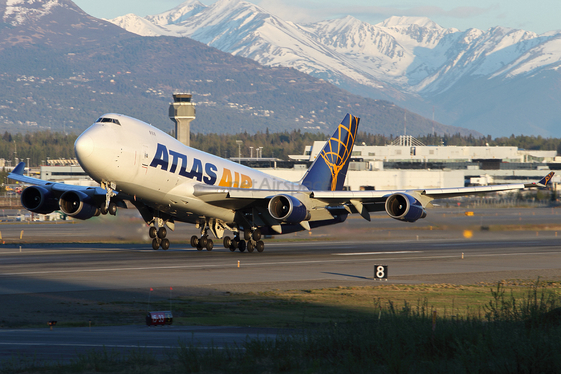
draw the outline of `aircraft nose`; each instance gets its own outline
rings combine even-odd
[[[83,162],[82,161],[87,158],[93,153],[94,149],[94,143],[91,137],[84,133],[76,140],[74,146],[76,155],[79,161]]]

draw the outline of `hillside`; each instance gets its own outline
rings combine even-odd
[[[408,134],[420,135],[432,132],[469,134],[473,132],[436,123],[382,100],[367,99],[340,89],[324,81],[289,68],[263,66],[249,59],[233,56],[188,38],[164,37],[146,38],[129,33],[107,22],[96,19],[84,13],[69,0],[39,0],[32,3],[37,11],[27,18],[14,20],[4,15],[0,30],[4,43],[0,45],[0,84],[4,89],[0,91],[0,122],[2,129],[14,132],[46,128],[80,132],[104,112],[119,112],[145,120],[167,131],[172,128],[172,122],[166,117],[172,92],[191,92],[197,105],[197,118],[191,127],[194,132],[226,132],[230,133],[300,129],[307,131],[330,132],[348,111],[362,118],[361,131],[387,134],[402,134],[406,115]],[[1,0],[0,12],[16,14]],[[79,30],[76,38],[69,37],[75,30]],[[22,8],[31,4],[21,3]]]

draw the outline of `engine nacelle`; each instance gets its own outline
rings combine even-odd
[[[395,193],[386,200],[385,207],[387,214],[392,218],[408,222],[414,222],[421,218],[425,218],[427,214],[421,203],[412,196],[404,193]]]
[[[81,191],[67,191],[61,195],[59,203],[61,211],[71,217],[84,220],[92,217],[96,214],[97,208],[96,204],[90,196],[85,193]]]
[[[298,223],[310,219],[310,214],[306,206],[297,198],[290,195],[279,194],[273,197],[268,204],[268,211],[274,219],[281,221],[293,223]]]
[[[43,187],[39,186],[30,186],[23,190],[21,196],[21,202],[23,207],[32,212],[42,214],[48,214],[54,211],[59,209],[59,205],[58,201],[54,195],[47,189]]]

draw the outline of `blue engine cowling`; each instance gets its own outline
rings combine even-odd
[[[298,223],[306,220],[310,218],[309,212],[305,205],[300,200],[293,196],[281,194],[275,196],[269,201],[268,210],[273,218],[280,221],[294,223]]]
[[[90,196],[85,193],[81,191],[67,191],[61,195],[59,203],[61,211],[69,216],[74,218],[83,220],[88,219],[92,217],[96,214],[97,208],[96,204]]]
[[[404,193],[394,193],[386,200],[385,209],[388,215],[392,218],[408,222],[414,222],[421,218],[426,218],[426,212],[421,203],[412,196]]]
[[[47,189],[43,187],[39,186],[31,186],[24,189],[21,195],[21,202],[23,207],[32,212],[42,214],[48,214],[54,211],[59,209],[59,205],[58,201],[54,195]]]

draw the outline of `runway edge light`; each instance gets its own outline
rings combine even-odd
[[[50,330],[54,329],[53,328],[53,325],[54,327],[57,323],[57,321],[48,321],[48,325],[50,326]]]

